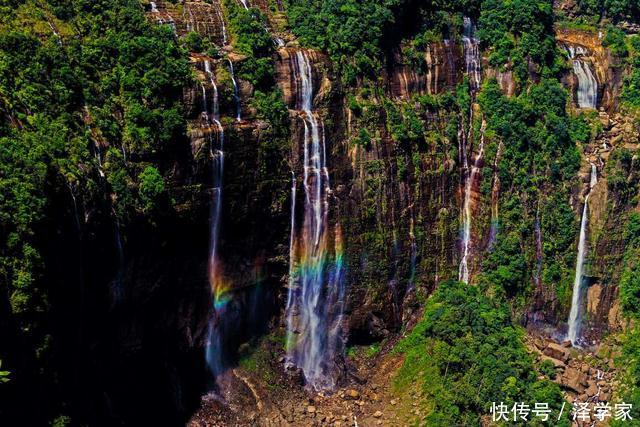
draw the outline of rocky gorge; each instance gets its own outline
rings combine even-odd
[[[512,329],[531,368],[511,368],[504,376],[548,381],[566,402],[610,402],[623,400],[629,376],[618,363],[635,325],[632,279],[634,264],[633,218],[638,215],[640,122],[627,97],[634,49],[621,56],[608,35],[621,30],[623,40],[637,38],[627,25],[568,25],[578,5],[552,4],[544,45],[551,54],[501,57],[505,43],[492,42],[487,23],[491,5],[443,8],[441,24],[426,5],[391,6],[377,69],[355,51],[353,59],[332,44],[323,45],[304,31],[301,2],[216,0],[178,1],[134,2],[147,23],[179,47],[189,79],[176,83],[176,102],[184,130],[148,151],[113,138],[99,107],[90,105],[81,121],[89,130],[93,160],[78,161],[92,178],[69,181],[68,190],[53,192],[44,224],[56,231],[43,245],[44,276],[51,284],[52,364],[58,366],[41,390],[58,390],[73,403],[51,404],[42,417],[59,412],[82,425],[446,425],[422,377],[447,377],[449,366],[465,366],[464,357],[450,359],[441,370],[420,363],[415,380],[402,387],[414,337],[439,336],[438,322],[448,299],[437,292],[458,281],[475,290],[455,308],[492,307],[500,313],[445,319],[446,324],[469,322],[472,332],[449,331],[465,340]],[[134,188],[144,196],[141,173],[120,185],[116,162],[131,173],[152,164],[164,184],[150,206],[123,213],[130,196],[122,187]],[[11,394],[21,399],[36,380],[24,373],[41,362],[2,352],[0,356],[19,375]],[[8,340],[26,346],[9,299],[0,313]],[[440,342],[423,343],[420,352],[437,358],[444,341],[452,355],[461,349],[445,336]],[[459,404],[478,416],[457,422],[492,426],[488,410]],[[72,46],[73,35],[60,17],[50,17],[51,28],[61,27],[61,42]],[[577,314],[578,338],[567,341],[572,307]],[[27,120],[3,106],[5,122]],[[134,115],[133,107],[113,112],[114,117]],[[24,425],[38,425],[43,419],[35,413]],[[354,13],[347,4],[328,14]],[[516,32],[519,43],[531,35]],[[127,123],[123,135],[136,134]],[[490,342],[508,347],[506,338]],[[582,240],[583,260],[576,260]]]

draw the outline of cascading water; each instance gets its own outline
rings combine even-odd
[[[466,73],[469,78],[469,83],[471,91],[474,93],[479,89],[481,81],[481,64],[479,50],[480,41],[475,35],[475,26],[469,17],[463,17],[463,33],[462,37],[464,52]]]
[[[582,58],[588,53],[584,47],[575,45],[564,45],[569,57],[572,61],[574,74],[576,75],[578,81],[577,98],[578,108],[585,108],[594,109],[597,107],[598,95],[598,83],[588,62]]]
[[[501,183],[498,172],[498,167],[502,149],[502,144],[499,144],[494,161],[493,170],[494,170],[491,197],[491,221],[488,247],[492,248],[498,235],[499,227],[499,196]]]
[[[459,267],[459,280],[468,283],[469,279],[469,260],[472,247],[471,234],[472,208],[472,193],[474,185],[479,178],[483,160],[484,150],[484,121],[482,125],[479,152],[470,168],[469,166],[468,145],[473,124],[473,106],[471,106],[470,111],[468,136],[461,128],[460,137],[460,145],[461,161],[464,168],[464,194],[462,212],[462,255]],[[475,36],[475,27],[470,18],[464,16],[462,36],[465,60],[465,68],[469,81],[472,103],[480,86],[481,78],[479,47],[479,41]]]
[[[150,2],[151,10],[152,13],[159,13],[159,11],[155,2]]]
[[[233,63],[230,59],[228,59],[230,74],[234,90],[234,99],[236,103],[236,119],[239,123],[241,120],[241,100],[239,95],[239,91],[236,79],[235,78]]]
[[[291,253],[290,280],[287,307],[287,365],[301,367],[308,385],[317,391],[335,388],[338,375],[336,357],[342,350],[342,320],[345,292],[343,279],[342,236],[339,224],[335,226],[333,258],[330,253],[329,240],[330,229],[328,221],[330,186],[328,171],[326,164],[325,139],[323,124],[313,111],[313,89],[312,68],[306,52],[298,51],[292,58],[295,81],[300,84],[297,90],[297,108],[301,111],[304,125],[304,165],[303,186],[305,194],[303,223],[300,232],[296,237],[295,211],[291,214]],[[295,180],[292,186],[292,209],[295,209]]]
[[[223,40],[222,41],[223,46],[227,46],[228,37],[225,23],[223,14],[222,12],[220,3],[218,2],[215,6],[215,10],[220,22],[222,33]]]
[[[471,202],[473,188],[480,176],[484,152],[484,129],[482,129],[480,141],[479,152],[475,159],[471,168],[467,168],[464,193],[463,212],[463,227],[462,236],[463,252],[461,262],[459,268],[459,280],[469,283],[469,271],[468,262],[472,244],[471,229],[472,207]],[[482,126],[484,127],[484,121]]]
[[[588,201],[594,187],[597,183],[597,169],[595,164],[591,163],[591,172],[590,177],[589,192],[586,197],[583,209],[581,223],[575,274],[572,298],[572,303],[568,323],[569,327],[567,337],[573,345],[577,344],[581,320],[582,287],[584,276],[584,264],[587,247],[588,219]]]
[[[188,20],[185,19],[186,23],[186,28],[187,32],[192,32],[196,31],[197,33],[197,25],[194,18],[192,11],[187,2],[185,2],[183,8],[183,18],[185,13],[188,13]]]
[[[224,166],[224,130],[219,120],[218,97],[218,92],[213,73],[211,69],[210,63],[207,59],[204,63],[205,74],[208,78],[213,90],[213,99],[211,112],[208,107],[206,86],[202,85],[203,95],[203,129],[208,137],[209,142],[210,154],[213,160],[212,199],[210,222],[210,247],[208,269],[209,280],[212,292],[213,304],[213,315],[208,326],[208,336],[206,352],[207,365],[215,377],[223,371],[222,345],[219,324],[224,315],[226,304],[229,300],[228,289],[224,284],[219,260],[218,245],[221,217],[222,189]]]

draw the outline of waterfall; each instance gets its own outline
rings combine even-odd
[[[248,0],[240,0],[240,1],[242,5],[245,9],[246,10],[250,9],[249,8],[247,1]]]
[[[463,17],[463,33],[462,37],[465,60],[465,69],[469,79],[470,89],[474,94],[479,89],[481,81],[481,63],[479,51],[480,40],[475,35],[475,26],[469,17]]]
[[[572,303],[568,323],[569,328],[567,337],[574,346],[578,338],[581,320],[581,300],[582,286],[584,275],[584,263],[587,246],[588,218],[588,201],[592,191],[597,182],[597,169],[595,164],[591,163],[591,171],[589,188],[589,192],[586,197],[583,209],[581,223],[575,274],[572,298]]]
[[[183,16],[184,18],[184,13],[187,12],[189,16],[188,20],[185,19],[186,23],[186,31],[189,32],[197,31],[197,27],[194,18],[193,14],[190,7],[189,7],[187,2],[185,1],[183,8]]]
[[[469,279],[469,260],[472,248],[471,224],[472,218],[472,193],[474,185],[479,178],[484,154],[484,120],[482,124],[479,152],[473,163],[469,168],[470,156],[466,153],[469,149],[468,142],[472,134],[473,122],[473,106],[470,107],[469,130],[467,135],[462,128],[459,133],[459,142],[460,160],[464,170],[464,190],[462,212],[462,255],[459,267],[459,280],[468,283]],[[468,77],[473,102],[481,81],[481,64],[479,48],[479,41],[475,35],[475,26],[469,17],[464,17],[463,24],[463,34],[462,38],[465,61],[465,71]]]
[[[221,10],[221,5],[219,1],[215,7],[216,14],[217,14],[220,21],[221,25],[223,40],[223,46],[227,45],[228,38],[224,17]]]
[[[463,253],[459,269],[459,280],[469,283],[469,273],[468,262],[472,245],[471,227],[472,213],[472,192],[477,181],[480,177],[481,170],[484,152],[484,121],[482,126],[479,150],[471,169],[467,168],[465,175],[466,175],[464,192],[463,213],[463,226],[462,237]]]
[[[203,130],[208,137],[210,154],[213,161],[212,168],[213,173],[212,182],[212,201],[210,215],[210,245],[208,269],[208,273],[212,294],[214,312],[208,326],[208,335],[206,353],[207,364],[214,376],[218,375],[223,371],[222,344],[221,331],[219,325],[224,315],[226,303],[229,301],[228,292],[223,280],[219,259],[218,246],[221,217],[222,190],[224,167],[224,130],[219,119],[218,92],[214,77],[209,60],[204,60],[204,70],[213,90],[213,99],[211,112],[208,107],[206,86],[202,85],[203,111],[202,115],[205,120]]]
[[[155,2],[150,2],[151,10],[152,13],[159,13],[159,11]]]
[[[577,103],[579,108],[585,108],[594,109],[597,107],[598,95],[598,83],[588,62],[582,58],[588,53],[584,46],[564,45],[569,57],[572,61],[574,74],[576,75],[578,81],[577,96]]]
[[[236,79],[235,78],[234,69],[232,61],[228,59],[230,74],[234,89],[234,99],[236,103],[236,119],[239,123],[241,120],[241,100],[239,95],[239,91]]]
[[[493,170],[493,177],[491,197],[491,220],[489,237],[488,248],[492,248],[498,235],[499,227],[499,195],[501,182],[498,173],[498,167],[502,149],[502,144],[500,143],[498,147],[494,161]]]
[[[342,349],[342,320],[345,292],[343,279],[342,236],[339,224],[334,228],[334,251],[332,260],[329,245],[329,225],[328,221],[330,185],[326,159],[324,126],[313,110],[313,89],[312,68],[306,52],[298,51],[292,59],[294,76],[297,84],[297,107],[300,111],[304,126],[304,152],[303,186],[305,194],[303,222],[300,235],[296,239],[295,211],[291,217],[291,250],[290,281],[287,305],[287,365],[301,367],[308,385],[316,390],[334,389],[337,379],[336,357]],[[292,209],[295,209],[295,180],[292,187]]]

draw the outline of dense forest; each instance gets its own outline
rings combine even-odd
[[[0,424],[9,426],[214,425],[430,425],[637,425],[640,419],[640,0],[93,0],[0,0]],[[529,410],[547,404],[550,419]],[[495,406],[504,404],[509,418],[500,419]]]

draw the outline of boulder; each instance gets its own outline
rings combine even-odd
[[[560,345],[555,343],[549,343],[543,352],[543,354],[547,356],[561,361],[566,364],[569,358],[569,353],[567,349]]]
[[[359,398],[359,396],[360,396],[358,391],[354,389],[348,389],[346,393],[346,397],[354,400]]]
[[[588,384],[587,377],[583,373],[578,370],[574,368],[567,368],[560,379],[561,385],[568,389],[580,394],[584,393]]]

